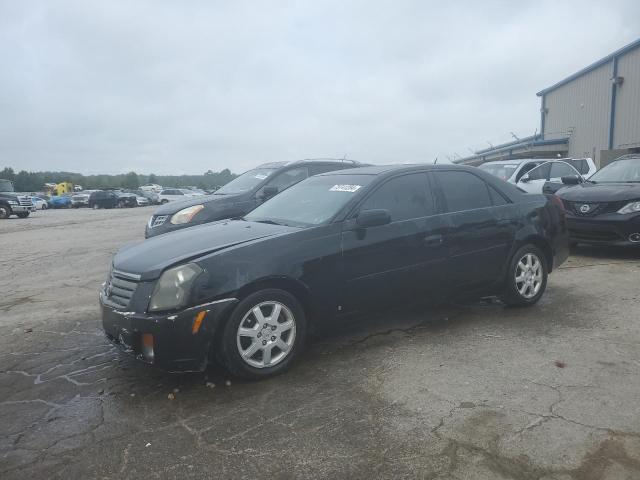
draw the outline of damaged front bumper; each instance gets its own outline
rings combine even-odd
[[[100,291],[100,303],[102,311],[103,328],[108,339],[123,352],[133,356],[139,360],[170,372],[203,371],[207,365],[214,335],[221,319],[230,311],[237,302],[237,298],[227,298],[185,309],[177,312],[152,314],[122,311],[113,308],[104,302],[104,292]]]

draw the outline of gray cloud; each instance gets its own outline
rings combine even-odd
[[[241,171],[260,162],[318,156],[343,156],[378,163],[428,161],[482,147],[510,139],[510,130],[521,136],[532,134],[538,125],[538,91],[640,36],[640,5],[637,1],[588,2],[584,1],[482,2],[365,1],[276,2],[48,1],[17,2],[0,0],[0,164],[28,170],[61,169],[88,173],[136,171],[162,173],[199,173],[209,168]]]

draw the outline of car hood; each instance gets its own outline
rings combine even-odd
[[[214,208],[219,205],[220,206],[235,202],[240,195],[215,195],[189,197],[188,199],[168,203],[158,208],[154,213],[154,215],[171,215],[185,208],[196,205],[204,205],[209,208]]]
[[[113,260],[113,265],[116,270],[141,275],[141,280],[152,280],[158,277],[164,269],[173,265],[189,261],[221,250],[257,240],[285,234],[299,230],[299,228],[238,220],[216,222],[179,230],[148,239],[141,243],[123,247],[115,256]]]
[[[603,183],[599,184],[587,183],[583,183],[578,185],[564,188],[558,191],[557,195],[561,198],[568,201],[585,202],[609,202],[629,200],[640,198],[640,183]]]

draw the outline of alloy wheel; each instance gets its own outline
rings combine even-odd
[[[537,295],[542,285],[543,277],[543,265],[539,258],[533,253],[527,253],[519,260],[516,266],[515,277],[515,281],[516,289],[523,298],[530,299]]]
[[[241,320],[237,332],[237,346],[240,356],[244,362],[253,367],[258,368],[272,367],[283,361],[292,350],[296,334],[296,322],[293,314],[287,306],[279,302],[273,301],[267,301],[258,304],[248,311]]]

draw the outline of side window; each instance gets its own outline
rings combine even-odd
[[[490,196],[487,184],[480,178],[470,173],[462,171],[433,172],[440,184],[447,206],[448,212],[454,212],[477,209],[492,206],[492,202]]]
[[[490,185],[489,186],[489,192],[492,202],[494,206],[505,205],[509,203],[495,188]]]
[[[526,163],[518,173],[515,180],[516,182],[519,181],[522,176],[526,173],[530,171],[538,165],[535,163]]]
[[[341,165],[335,164],[330,165],[322,164],[317,165],[311,165],[308,167],[309,171],[309,176],[311,176],[332,171],[340,170],[346,168]],[[351,167],[353,166],[349,164],[345,164]]]
[[[389,210],[391,217],[391,221],[394,222],[427,216],[433,214],[435,210],[432,196],[428,188],[427,177],[425,173],[417,173],[394,178],[388,181],[372,193],[361,205],[360,210],[381,209]]]
[[[267,182],[266,186],[273,186],[278,187],[278,191],[280,192],[297,183],[307,178],[308,175],[307,166],[290,169],[278,174],[273,178]]]
[[[567,164],[563,162],[554,162],[551,167],[550,178],[559,178],[563,176],[576,175],[577,172]]]
[[[545,163],[531,170],[528,174],[530,180],[548,180],[550,171],[551,165],[550,163]]]
[[[589,166],[586,160],[573,160],[569,159],[565,161],[568,163],[576,169],[579,173],[584,174],[588,173],[589,169]]]

